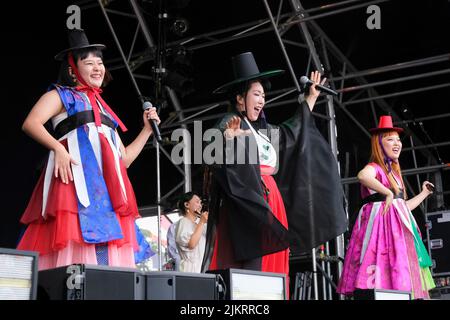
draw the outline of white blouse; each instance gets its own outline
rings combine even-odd
[[[188,244],[197,226],[199,219],[194,222],[186,217],[184,217],[179,220],[178,225],[176,228],[176,242],[179,254],[181,259],[180,266],[180,271],[187,272],[193,272],[200,273],[205,249],[206,239],[206,224],[204,224],[201,236],[199,241],[197,245],[194,249],[189,249]]]

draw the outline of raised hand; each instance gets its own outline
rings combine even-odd
[[[318,71],[314,71],[310,73],[312,74],[311,75],[310,79],[314,84],[311,85],[309,91],[309,96],[316,97],[318,97],[320,93],[320,91],[316,89],[316,85],[319,84],[323,85],[325,83],[326,79],[327,78],[323,78],[321,82],[321,75]]]
[[[316,101],[320,93],[320,91],[316,89],[316,85],[319,84],[323,85],[325,83],[326,79],[326,78],[321,79],[321,74],[317,71],[313,71],[312,73],[311,71],[311,75],[310,79],[314,84],[311,85],[309,89],[309,93],[305,98],[310,110],[312,111],[314,107]]]

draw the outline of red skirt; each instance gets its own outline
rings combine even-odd
[[[37,251],[40,255],[40,269],[52,268],[75,263],[83,263],[96,264],[95,253],[95,244],[85,243],[81,232],[78,215],[78,203],[74,181],[64,184],[60,178],[55,178],[53,173],[50,185],[44,219],[42,215],[44,181],[45,177],[45,170],[41,175],[31,197],[28,205],[20,221],[28,226],[17,248],[21,250]],[[126,198],[124,197],[114,163],[114,156],[105,137],[100,133],[100,138],[102,157],[103,174],[111,201],[122,230],[123,238],[108,242],[110,265],[134,267],[134,250],[138,249],[135,231],[135,219],[140,217],[134,192],[125,167],[120,159],[120,166],[126,193]],[[67,139],[60,142],[67,148]]]

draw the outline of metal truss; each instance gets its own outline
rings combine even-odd
[[[169,87],[165,86],[159,81],[162,75],[165,71],[164,59],[165,49],[165,44],[161,46],[164,40],[165,35],[160,33],[165,31],[160,29],[156,43],[150,31],[141,8],[137,0],[128,0],[131,8],[131,13],[123,12],[123,6],[120,11],[105,7],[109,1],[98,0],[98,4],[103,14],[120,54],[120,63],[127,71],[133,86],[141,103],[155,96],[167,94],[168,97],[173,107],[177,112],[177,117],[181,122],[185,119],[176,93]],[[186,192],[191,190],[191,168],[188,161],[184,161],[183,167],[174,165],[181,176],[182,180],[163,195],[161,193],[161,168],[162,154],[172,163],[170,153],[159,143],[154,138],[153,143],[156,150],[156,160],[157,166],[156,170],[157,182],[157,202],[155,206],[146,206],[139,209],[142,216],[158,215],[158,270],[162,270],[161,229],[161,224],[162,203],[171,195],[183,187],[184,191]],[[135,30],[133,34],[133,38],[127,56],[112,21],[111,15],[133,19],[135,23]],[[144,63],[150,59],[145,59],[132,60],[134,49],[139,39],[138,35],[139,30],[147,49],[145,51],[150,53],[159,64],[154,68],[154,74],[141,76],[135,72]],[[144,96],[140,87],[137,81],[138,78],[155,82],[159,85],[157,92],[149,93]],[[164,12],[159,13],[160,24],[163,24],[166,17]],[[120,28],[128,25],[121,22]],[[185,153],[185,158],[190,155]],[[169,187],[165,184],[165,190]],[[158,55],[162,58],[157,60]],[[186,149],[190,150],[190,145]]]

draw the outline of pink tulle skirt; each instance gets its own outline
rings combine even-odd
[[[53,177],[50,185],[44,219],[42,215],[44,179],[46,173],[43,172],[34,190],[29,203],[21,219],[21,223],[29,225],[16,249],[39,252],[39,270],[64,266],[76,263],[87,264],[97,264],[95,245],[84,242],[81,231],[78,215],[78,202],[74,182],[65,184],[58,178]],[[113,154],[105,137],[100,133],[100,138],[103,167],[103,175],[113,207],[122,230],[123,238],[108,242],[108,251],[109,265],[123,267],[135,267],[134,258],[134,250],[138,249],[135,231],[135,220],[140,217],[134,192],[125,167],[120,160],[121,170],[126,192],[126,198],[123,194],[115,167]],[[60,141],[67,149],[67,140]]]

